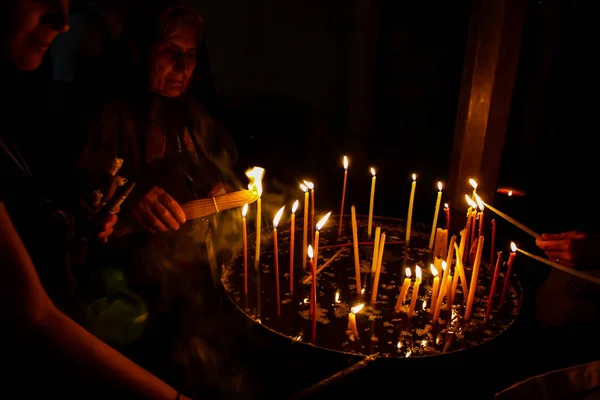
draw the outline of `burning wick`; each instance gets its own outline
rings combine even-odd
[[[338,291],[340,290],[336,291],[335,296],[335,303],[340,303],[340,299],[339,301],[340,295],[340,291]]]
[[[351,312],[348,315],[348,331],[350,331],[351,335],[352,335],[351,340],[359,339],[359,334],[357,329],[356,318],[356,314],[362,310],[364,306],[364,304],[360,304],[356,306],[351,308]]]

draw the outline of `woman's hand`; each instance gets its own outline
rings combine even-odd
[[[152,233],[161,232],[166,232],[170,230],[178,231],[180,224],[186,223],[186,216],[180,205],[160,187],[154,186],[136,205],[133,209],[133,217],[143,228]]]
[[[540,238],[536,240],[536,245],[543,250],[549,259],[559,262],[561,264],[572,268],[577,266],[584,269],[595,268],[598,266],[600,260],[595,250],[600,244],[600,237],[596,235],[591,235],[587,233],[578,231],[572,231],[556,234],[543,234]]]

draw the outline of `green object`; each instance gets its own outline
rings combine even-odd
[[[106,268],[101,271],[104,285],[104,296],[98,298],[88,305],[85,318],[86,328],[93,334],[107,343],[115,347],[124,347],[136,341],[141,335],[147,324],[148,314],[146,303],[134,292],[128,286],[123,272],[115,268]]]

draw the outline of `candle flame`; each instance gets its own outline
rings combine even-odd
[[[361,290],[361,294],[364,294],[366,290],[366,287],[363,287]]]
[[[513,253],[517,251],[517,247],[515,243],[516,242],[511,242],[511,245],[510,243],[511,250]]]
[[[299,202],[300,201],[296,200],[293,205],[292,208],[292,214],[293,214],[297,211],[299,204]]]
[[[335,294],[335,303],[339,303],[340,302],[339,297],[340,299],[340,292],[338,289]]]
[[[346,169],[347,171],[349,164],[347,156],[345,156],[343,157],[343,161],[344,169]]]
[[[402,347],[402,342],[398,341],[397,344],[397,349],[401,349]]]
[[[325,215],[316,225],[316,230],[318,231],[322,230],[321,229],[327,221],[331,214],[331,211]]]
[[[413,181],[416,181],[417,175],[413,173],[412,176]]]
[[[441,181],[439,182],[438,182],[437,186],[439,191],[442,191],[443,186]]]
[[[307,252],[307,254],[311,260],[313,259],[314,255],[313,249],[311,245],[308,245]]]
[[[375,176],[376,174],[376,172],[374,168],[372,166],[370,169],[372,175]]]
[[[247,203],[243,206],[242,213],[242,217],[246,217],[248,210],[248,205]]]
[[[279,222],[285,208],[285,206],[282,206],[276,214],[273,220],[273,224],[274,228],[277,228]]]
[[[477,189],[478,185],[478,183],[473,179],[469,179],[469,181],[470,185],[474,188],[472,189]]]
[[[425,310],[426,310],[427,302],[425,299],[422,304],[422,309]]]
[[[313,182],[308,181],[304,180],[304,184],[309,188],[307,189],[314,190],[314,186]]]
[[[354,314],[356,314],[361,311],[364,307],[364,303],[362,303],[356,306],[351,308],[351,312]]]
[[[431,264],[430,267],[431,271],[433,276],[436,277],[438,275],[438,271],[437,270],[433,264]]]
[[[449,204],[448,203],[444,203],[444,208],[448,209],[449,208]]]
[[[264,175],[265,170],[260,167],[254,167],[251,169],[247,170],[245,174],[249,178],[250,182],[248,186],[250,190],[253,190],[257,192],[259,197],[262,195],[263,188],[262,185],[262,179]]]
[[[511,190],[508,191],[508,196],[512,196],[513,195],[513,191]]]
[[[481,199],[476,193],[475,195],[475,199],[480,210],[483,211],[484,209],[484,203]]]
[[[446,261],[442,261],[442,269],[445,271],[447,267],[447,265]]]
[[[406,278],[410,278],[411,276],[411,272],[410,268],[407,267],[405,271]]]
[[[417,280],[421,280],[422,276],[421,269],[419,266],[416,266],[416,278]]]
[[[467,194],[465,194],[465,198],[469,206],[473,209],[477,209],[478,206],[477,205]]]
[[[308,187],[306,185],[302,184],[300,184],[300,187],[302,191],[306,193],[308,191]]]

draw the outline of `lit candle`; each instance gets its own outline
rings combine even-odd
[[[294,287],[294,264],[295,230],[295,213],[299,205],[299,201],[297,199],[292,206],[291,222],[290,233],[290,265],[289,278],[290,286],[289,284],[290,293],[293,293]]]
[[[536,239],[540,238],[541,236],[537,233],[527,227],[514,219],[495,208],[484,202],[482,202],[484,206],[494,213],[507,221],[520,229]]]
[[[447,261],[443,262],[447,267],[443,269],[443,275],[442,282],[445,282],[449,273],[451,268],[454,251],[454,247],[456,239],[456,236],[453,235],[451,239],[449,250],[447,257]]]
[[[484,241],[484,236],[480,236],[478,241],[478,245],[474,263],[473,268],[467,302],[465,311],[464,320],[465,322],[470,320],[477,284],[479,271],[481,262],[482,252]]]
[[[340,237],[342,232],[342,227],[344,208],[345,197],[347,180],[348,170],[348,160],[347,156],[343,156],[344,175],[343,186],[341,202],[340,215],[338,233],[338,237]]]
[[[450,273],[447,278],[446,289],[446,309],[449,311],[450,315],[450,319],[452,314],[453,298],[451,294],[452,285],[453,281],[453,277]],[[455,269],[455,273],[456,275],[456,271]]]
[[[375,190],[376,178],[376,173],[375,169],[371,166],[372,182],[371,187],[370,202],[368,220],[368,237],[370,238],[372,234],[372,223],[373,219],[374,203]]]
[[[329,212],[316,224],[315,234],[314,255],[314,264],[316,270],[318,263],[319,239],[319,232],[327,221],[331,214],[331,212]]]
[[[412,219],[414,200],[416,185],[416,174],[412,174],[412,177],[413,181],[411,186],[411,190],[409,204],[407,220],[406,233],[406,245],[408,246],[410,242],[410,235],[411,231]]]
[[[381,233],[381,228],[377,227],[375,231],[374,245],[373,248],[373,255],[371,273],[375,274],[377,266],[378,256],[379,244]]]
[[[413,286],[413,290],[410,304],[408,313],[408,317],[410,318],[414,315],[414,311],[419,292],[419,288],[421,283],[421,270],[419,266],[417,266],[416,269],[416,278],[415,282]]]
[[[479,196],[475,194],[475,198],[480,211],[478,215],[479,217],[479,225],[478,236],[482,236],[483,232],[484,209],[484,205]]]
[[[374,304],[376,301],[379,281],[382,265],[383,256],[386,238],[386,234],[383,233],[380,240],[378,252],[378,256],[376,264],[376,270],[373,285],[371,301]]]
[[[353,205],[351,208],[351,218],[353,238],[354,260],[355,267],[356,289],[358,294],[362,293],[361,292],[361,281],[360,270],[359,249],[357,231],[357,224],[355,207]]]
[[[460,279],[464,298],[467,299],[468,295],[468,285],[465,272],[462,261],[461,262],[462,256],[461,249],[458,248],[455,243],[455,250],[457,253],[457,263],[455,268],[457,271],[454,276],[458,275]],[[461,244],[463,240],[463,236],[464,229],[461,233]],[[458,285],[454,285],[455,288]]]
[[[429,251],[431,252],[433,248],[433,246],[436,230],[438,217],[442,194],[442,183],[438,182],[437,186],[438,188],[438,192],[436,204],[435,208],[434,217],[432,224],[432,228],[429,246]]]
[[[450,212],[448,203],[445,203],[444,206],[444,210],[446,217],[446,230],[448,230],[449,232],[450,222]]]
[[[359,335],[357,327],[356,318],[356,314],[362,310],[365,304],[361,304],[359,305],[351,308],[351,312],[348,315],[348,331],[350,331],[353,337],[353,340],[357,340],[359,339]]]
[[[503,306],[507,289],[509,284],[511,273],[512,275],[512,268],[516,254],[517,249],[516,245],[513,241],[511,244],[511,252],[508,259],[507,266],[507,271],[505,275],[504,283],[500,298],[499,309]]]
[[[438,275],[438,271],[437,270],[433,264],[431,264],[430,267],[433,277],[433,284],[431,302],[431,307],[435,312],[435,308],[439,290],[439,286],[440,278]]]
[[[279,258],[277,234],[277,226],[285,208],[283,205],[276,214],[273,220],[273,232],[274,254],[275,280],[276,294],[276,298],[277,316],[281,316],[280,303],[280,296],[279,273],[279,264],[278,260]]]
[[[316,340],[316,326],[317,316],[316,310],[317,296],[316,283],[317,285],[316,276],[316,269],[314,265],[313,258],[314,255],[312,246],[308,244],[307,253],[309,259],[311,271],[312,279],[311,291],[310,308],[312,320],[312,338],[313,344]]]
[[[473,179],[469,179],[469,182],[470,184],[473,188],[472,200],[475,201],[476,197],[476,192],[478,185],[478,183]]]
[[[471,221],[472,223],[470,230],[470,237],[469,246],[472,246],[475,241],[477,224],[477,218],[478,214],[477,210],[477,206],[473,208]],[[471,265],[472,263],[473,259],[470,259]]]
[[[492,230],[491,235],[491,239],[490,254],[491,252],[490,259],[490,265],[494,265],[495,247],[496,227],[496,220],[493,218],[491,222]]]
[[[405,278],[403,282],[399,296],[396,303],[395,310],[396,312],[400,312],[400,309],[405,299],[407,293],[410,286],[411,280],[411,270],[408,268],[406,268],[405,273]]]
[[[310,227],[312,232],[311,241],[314,247],[315,239],[315,202],[314,185],[312,182],[304,180],[304,183],[310,191],[311,199],[311,218],[310,216],[311,223]]]
[[[246,217],[248,210],[248,204],[246,203],[242,210],[242,226],[243,246],[243,250],[244,256],[243,254],[244,264],[244,293],[247,294],[248,292],[248,275],[247,268],[248,264],[247,249],[247,236]]]
[[[303,236],[302,259],[302,268],[306,270],[307,260],[307,243],[308,225],[309,197],[308,188],[305,184],[300,184],[300,188],[304,191],[304,208],[303,231]]]
[[[448,286],[447,284],[448,280],[448,272],[449,268],[444,260],[442,263],[443,275],[439,288],[439,293],[436,299],[436,303],[434,305],[432,302],[432,307],[434,307],[433,319],[432,320],[435,324],[438,321],[442,303],[443,303],[443,299],[446,294]]]
[[[493,277],[492,283],[488,300],[485,319],[489,319],[493,302],[493,297],[494,295],[500,268],[500,267],[502,260],[502,251],[500,251],[499,253],[498,251],[498,256]]]
[[[264,174],[264,169],[259,167],[255,167],[250,170],[246,171],[246,174],[250,180],[249,189],[257,191],[258,195],[257,203],[256,226],[256,241],[255,256],[254,265],[256,270],[258,271],[260,263],[260,256],[261,234],[261,221],[262,217],[261,212],[262,179]]]

